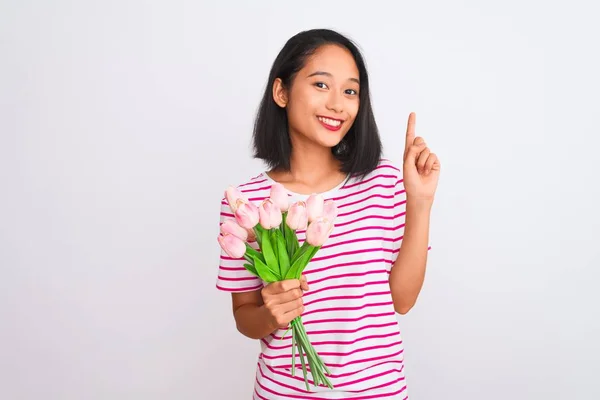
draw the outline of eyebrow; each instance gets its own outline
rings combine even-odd
[[[315,76],[325,76],[333,78],[333,76],[331,73],[322,71],[316,71],[308,76],[308,78]],[[349,78],[348,80],[355,82],[358,84],[360,84],[360,83],[359,79],[355,78]]]

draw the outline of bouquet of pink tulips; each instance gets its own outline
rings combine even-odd
[[[230,186],[225,193],[228,204],[235,216],[235,220],[227,219],[222,224],[218,241],[223,250],[232,258],[243,258],[248,262],[243,265],[247,270],[267,283],[290,279],[299,279],[304,269],[330,235],[334,220],[337,216],[337,207],[332,200],[324,201],[320,195],[310,195],[306,202],[300,201],[290,205],[286,191],[281,184],[276,183],[271,188],[270,197],[263,201],[258,207],[245,198],[239,190]],[[325,374],[332,375],[311,344],[300,317],[296,317],[289,326],[292,331],[292,375],[295,375],[296,346],[299,354],[307,391],[309,387],[307,375],[307,363],[310,369],[315,387],[321,383],[334,388]],[[306,239],[300,247],[296,231],[306,229]],[[247,242],[255,238],[260,250],[256,250]]]

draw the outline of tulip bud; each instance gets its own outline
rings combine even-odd
[[[308,198],[306,202],[307,206],[308,217],[308,221],[311,222],[322,216],[324,203],[323,197],[319,194],[311,194]]]
[[[328,220],[324,218],[319,218],[309,224],[306,233],[306,241],[311,245],[317,247],[322,246],[328,238],[333,228],[333,224]]]
[[[286,223],[290,229],[295,230],[301,230],[306,229],[308,221],[308,216],[307,212],[306,203],[302,201],[300,201],[291,205],[288,212],[286,219]]]
[[[288,196],[286,190],[283,185],[279,183],[272,184],[270,195],[271,201],[283,212],[287,211],[289,207],[289,201]]]
[[[259,212],[258,208],[251,202],[245,202],[242,200],[238,201],[238,206],[235,215],[236,220],[240,226],[248,230],[252,229],[258,224],[259,220]]]
[[[245,200],[244,196],[243,195],[240,190],[232,186],[229,186],[225,192],[225,196],[230,207],[233,213],[235,213],[240,203],[240,201],[244,202]]]
[[[231,219],[226,219],[221,225],[220,233],[224,235],[229,234],[235,236],[244,241],[248,240],[248,231],[244,228],[239,225],[235,220]]]
[[[259,207],[259,218],[260,224],[264,229],[269,229],[277,227],[281,224],[282,220],[282,214],[279,208],[273,203],[271,199],[265,199]]]
[[[338,214],[338,210],[336,205],[334,201],[332,200],[328,200],[324,202],[323,213],[323,217],[333,223]]]
[[[218,236],[218,241],[221,247],[230,257],[238,259],[243,258],[245,254],[246,250],[246,246],[244,242],[239,238],[233,235],[229,234],[228,234]]]

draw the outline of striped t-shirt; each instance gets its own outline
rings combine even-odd
[[[325,200],[332,199],[337,203],[339,213],[330,237],[303,271],[311,290],[304,293],[304,311],[302,319],[310,341],[332,373],[329,378],[335,389],[311,386],[307,393],[301,369],[296,368],[296,376],[291,376],[291,331],[280,341],[285,330],[278,330],[260,341],[261,349],[258,359],[253,399],[407,399],[407,393],[404,372],[402,339],[389,287],[389,276],[392,265],[398,254],[404,231],[406,197],[400,170],[387,159],[382,159],[377,168],[361,181],[353,178],[322,194]],[[217,288],[224,291],[237,292],[260,290],[263,286],[263,281],[243,269],[244,260],[233,259],[221,252]],[[269,195],[271,186],[274,182],[265,172],[238,186],[246,197],[257,205]],[[221,207],[221,221],[234,217],[224,198]],[[291,201],[306,200],[307,196],[288,191]],[[297,231],[300,244],[305,240],[305,231]],[[296,366],[301,365],[296,351]],[[257,249],[257,243],[251,243]]]

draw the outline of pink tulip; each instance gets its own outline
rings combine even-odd
[[[323,217],[327,219],[329,221],[333,223],[338,214],[338,210],[336,205],[334,201],[332,200],[328,200],[324,202],[323,213]]]
[[[288,196],[286,190],[283,185],[279,183],[276,183],[272,185],[270,193],[270,197],[273,203],[283,212],[287,211],[289,207],[289,203]]]
[[[302,201],[300,201],[291,205],[289,209],[288,214],[286,218],[286,223],[290,229],[295,230],[306,229],[308,221],[308,216],[307,212],[306,203]]]
[[[323,197],[319,194],[311,194],[308,198],[306,202],[307,206],[308,217],[308,221],[311,222],[322,216],[323,212],[324,202]]]
[[[264,229],[269,229],[277,227],[281,224],[282,220],[282,214],[280,209],[275,205],[271,199],[265,199],[259,207],[259,218],[260,224]]]
[[[246,250],[246,246],[244,242],[239,238],[233,235],[229,234],[228,234],[218,236],[218,241],[221,247],[230,257],[238,259],[243,258],[245,254]]]
[[[328,238],[333,228],[333,224],[325,218],[319,218],[310,223],[306,232],[306,241],[311,245],[317,247],[322,246]]]
[[[254,231],[255,230],[247,230],[248,236],[249,237],[245,240],[248,242],[251,242],[256,240],[256,235]]]
[[[243,195],[240,190],[230,185],[225,192],[225,196],[230,207],[233,213],[235,213],[239,207],[240,201],[245,202],[247,201]]]
[[[235,215],[236,220],[240,226],[248,230],[252,229],[258,224],[259,220],[259,212],[258,208],[251,202],[246,202],[243,200],[239,200],[237,208]]]
[[[235,220],[231,219],[226,219],[221,225],[220,233],[224,235],[229,234],[235,236],[244,241],[248,240],[248,231],[244,228],[239,225]]]

